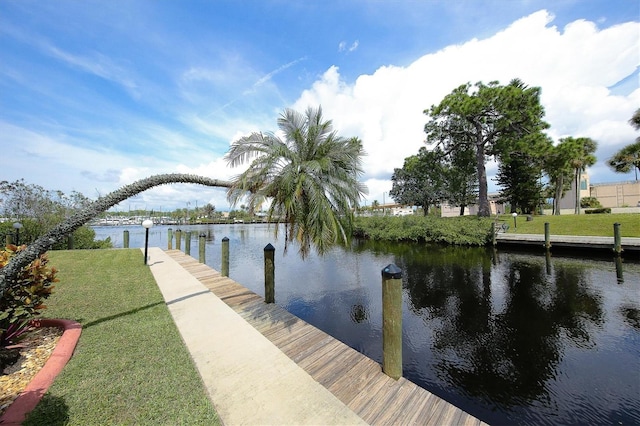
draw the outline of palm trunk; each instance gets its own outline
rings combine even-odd
[[[11,258],[10,262],[0,270],[0,299],[4,294],[6,288],[15,281],[20,270],[47,251],[58,241],[110,208],[126,199],[153,187],[165,184],[176,183],[193,183],[207,186],[231,188],[232,183],[195,175],[183,174],[164,174],[149,177],[125,186],[105,196],[99,198],[88,206],[54,227],[31,244]]]
[[[575,214],[579,215],[580,213],[580,190],[579,186],[580,180],[580,175],[581,169],[576,167],[575,172]]]

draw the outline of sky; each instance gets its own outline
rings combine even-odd
[[[428,119],[424,112],[461,84],[494,81],[507,84],[513,77],[540,88],[549,135],[556,142],[563,137],[590,137],[598,142],[597,163],[588,170],[592,183],[634,180],[634,174],[614,174],[604,162],[639,135],[627,122],[640,105],[640,7],[637,0],[328,0],[200,1],[102,0],[0,0],[0,181],[20,180],[52,190],[77,191],[94,199],[135,181],[159,173],[190,173],[227,180],[243,170],[228,167],[223,157],[233,141],[254,131],[277,131],[277,116],[287,107],[302,111],[319,105],[340,136],[361,138],[366,152],[363,180],[370,190],[362,204],[389,202],[392,172],[425,144],[424,126]],[[229,210],[224,190],[185,184],[157,187],[121,203],[117,209],[166,211],[212,204],[219,210]],[[488,164],[489,191],[495,191],[496,164]]]

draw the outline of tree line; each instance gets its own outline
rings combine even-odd
[[[428,118],[424,128],[427,147],[421,147],[417,154],[405,158],[403,167],[394,169],[390,196],[399,204],[422,206],[425,216],[431,207],[445,202],[460,207],[460,215],[464,214],[465,208],[477,203],[479,216],[490,216],[486,164],[493,159],[498,163],[497,182],[500,186],[499,201],[510,203],[512,211],[535,213],[547,198],[553,198],[553,214],[560,214],[559,202],[572,185],[579,189],[581,174],[596,162],[597,142],[588,137],[565,137],[554,143],[544,131],[550,127],[544,120],[544,109],[540,102],[541,88],[529,87],[519,79],[515,79],[503,86],[498,82],[467,84],[457,87],[438,104],[423,111]],[[621,150],[607,162],[616,172],[626,173],[632,169],[640,170],[640,137],[634,143]],[[640,131],[640,108],[629,122]],[[580,191],[576,190],[575,213],[580,213]]]
[[[59,190],[48,190],[39,185],[28,183],[22,179],[12,182],[0,181],[0,238],[5,241],[7,235],[11,235],[11,239],[15,243],[15,230],[12,225],[17,221],[23,226],[20,230],[20,243],[28,244],[76,212],[88,206],[92,201],[80,192],[72,191],[69,195]],[[196,206],[192,208],[177,208],[172,211],[165,212],[145,209],[136,209],[125,211],[109,211],[101,213],[98,218],[161,217],[167,217],[174,221],[193,224],[204,222],[230,220],[237,219],[247,221],[255,217],[255,213],[249,210],[248,206],[243,204],[229,212],[227,217],[212,204],[208,203],[202,206]],[[83,226],[74,232],[73,236],[74,242],[73,247],[79,249],[111,247],[108,241],[94,241],[95,233],[89,226]],[[68,244],[60,243],[53,248],[67,248]]]

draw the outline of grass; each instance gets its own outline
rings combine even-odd
[[[126,250],[83,250],[50,252],[50,264],[58,268],[60,281],[47,303],[44,317],[72,319],[82,323],[83,331],[74,355],[35,410],[28,417],[24,425],[103,425],[107,424],[202,425],[221,424],[216,413],[149,269],[143,265],[141,252],[136,249]]]
[[[620,223],[620,233],[622,237],[640,237],[640,214],[630,214],[596,214],[564,215],[556,216],[552,215],[538,216],[533,216],[533,221],[527,221],[525,215],[521,215],[516,218],[517,222],[517,229],[514,229],[514,223],[513,218],[509,215],[501,215],[500,220],[509,224],[508,233],[535,234],[544,234],[544,223],[549,221],[550,227],[550,233],[554,235],[613,236],[613,223]]]

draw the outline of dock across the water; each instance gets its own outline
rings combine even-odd
[[[614,237],[588,236],[550,235],[551,251],[554,248],[608,251],[613,253],[614,247]],[[496,236],[496,241],[498,245],[513,246],[535,246],[543,248],[545,241],[545,236],[540,234],[526,234],[504,233],[498,233]],[[624,253],[629,253],[637,257],[640,252],[640,238],[621,237],[621,247]]]
[[[158,248],[151,248],[149,265],[223,423],[230,424],[355,424],[486,425],[480,420],[403,378],[396,381],[384,374],[379,364],[274,304],[266,304],[263,298],[209,267],[177,250],[162,251]]]

